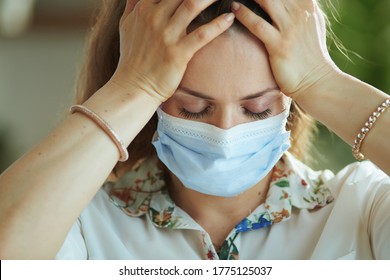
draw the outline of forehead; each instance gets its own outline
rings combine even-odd
[[[272,88],[276,87],[276,83],[273,77],[268,60],[268,55],[264,47],[258,39],[248,33],[244,33],[230,32],[220,36],[196,53],[189,63],[181,84],[181,85],[196,91],[205,93],[217,99],[220,97],[227,98],[225,97],[237,98],[258,92],[268,88]]]

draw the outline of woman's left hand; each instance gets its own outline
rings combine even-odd
[[[315,84],[319,82],[330,73],[338,69],[331,59],[327,50],[326,41],[326,28],[325,19],[315,0],[255,0],[272,18],[273,23],[271,24],[259,16],[254,13],[242,4],[237,3],[233,3],[232,9],[238,20],[263,42],[268,52],[271,66],[275,79],[282,92],[294,99],[309,91]]]
[[[326,47],[326,30],[325,17],[317,4],[316,0],[255,0],[269,15],[274,23],[269,23],[241,4],[237,7],[233,4],[232,8],[238,20],[263,42],[268,52],[271,66],[275,79],[283,93],[295,99],[304,111],[323,124],[352,146],[368,118],[385,100],[389,98],[387,94],[339,70],[331,59]],[[390,149],[388,143],[390,136],[390,114],[385,111],[365,139],[360,151],[369,159],[390,176]]]

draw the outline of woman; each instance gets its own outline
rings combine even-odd
[[[277,0],[240,1],[140,0],[118,1],[107,2],[91,36],[90,56],[85,69],[78,101],[65,121],[46,139],[1,175],[1,258],[168,259],[279,259],[390,258],[390,218],[387,213],[390,206],[389,150],[385,143],[389,136],[390,115],[386,110],[389,105],[386,94],[343,73],[332,62],[326,49],[324,19],[315,1]],[[303,157],[313,124],[303,111],[324,124],[353,146],[353,153],[359,158],[364,154],[384,172],[368,162],[348,166],[338,174],[312,171],[297,159]],[[362,126],[363,130],[354,142]]]

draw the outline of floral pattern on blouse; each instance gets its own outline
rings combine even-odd
[[[114,204],[130,217],[138,217],[146,215],[154,226],[173,230],[188,229],[199,231],[199,235],[203,250],[204,259],[239,260],[239,248],[235,242],[236,238],[245,232],[262,229],[288,220],[291,216],[292,207],[315,210],[324,207],[333,201],[333,197],[329,189],[325,187],[322,179],[324,172],[310,170],[288,153],[285,153],[281,160],[276,164],[272,172],[269,188],[265,202],[257,207],[257,209],[235,226],[221,246],[218,253],[214,247],[210,238],[192,218],[177,206],[171,199],[166,188],[162,170],[158,166],[158,160],[154,158],[145,160],[136,168],[126,174],[117,182],[107,182],[103,187]]]
[[[152,160],[145,160],[131,171],[127,173],[118,181],[114,183],[110,182],[105,183],[103,187],[110,197],[115,205],[121,209],[126,214],[130,216],[141,216],[149,212],[150,208],[150,202],[154,194],[161,192],[165,186],[162,170],[158,168],[156,162]],[[168,212],[168,208],[165,211],[164,211]]]

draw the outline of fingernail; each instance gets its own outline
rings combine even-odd
[[[228,13],[225,17],[225,20],[229,22],[233,21],[235,17],[236,16],[232,13]]]
[[[237,2],[232,2],[231,9],[234,11],[238,11],[240,7],[240,4]]]

